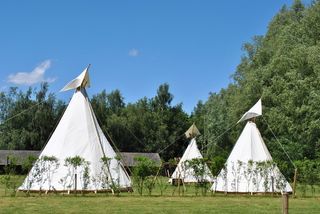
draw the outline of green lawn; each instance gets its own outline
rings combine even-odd
[[[136,193],[121,193],[119,197],[112,196],[111,194],[90,194],[82,196],[80,195],[42,195],[34,194],[30,197],[26,197],[25,193],[18,193],[16,197],[4,196],[4,185],[0,186],[0,213],[94,213],[181,213],[281,213],[282,207],[282,200],[280,196],[259,196],[237,195],[207,194],[207,196],[195,196],[195,191],[193,186],[188,186],[184,196],[179,197],[177,188],[173,197],[172,194],[174,187],[168,186],[162,197],[158,188],[155,189],[151,196],[147,196],[146,192],[144,196],[140,196]],[[320,192],[318,188],[314,197],[301,197],[298,191],[298,198],[289,198],[289,208],[290,213],[320,213]],[[17,181],[23,179],[18,176]],[[9,191],[6,195],[10,195]]]

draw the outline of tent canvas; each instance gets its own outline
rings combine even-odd
[[[169,181],[171,184],[173,181],[173,179],[181,179],[183,182],[188,183],[195,183],[199,182],[194,174],[194,170],[190,167],[188,167],[188,163],[187,162],[188,160],[197,159],[202,159],[203,157],[200,152],[197,145],[196,140],[194,137],[190,142],[188,146],[178,164]],[[209,182],[213,182],[213,177],[207,165],[205,163],[205,171],[203,179]]]
[[[80,83],[54,132],[39,157],[35,164],[30,171],[22,185],[19,188],[19,190],[27,191],[61,191],[80,190],[97,191],[110,190],[113,184],[122,189],[127,189],[131,187],[131,180],[120,161],[116,158],[117,156],[101,129],[94,114],[85,89]],[[79,156],[83,158],[88,164],[80,166],[75,170],[65,164],[66,158],[74,157]],[[45,162],[43,158],[53,156],[58,159],[54,165],[53,162]],[[106,170],[101,158],[104,157],[110,158]]]

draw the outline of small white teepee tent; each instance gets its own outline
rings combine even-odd
[[[103,133],[98,123],[90,103],[85,89],[89,84],[88,68],[86,68],[77,78],[64,87],[63,91],[72,89],[76,90],[71,100],[60,121],[44,149],[23,183],[18,189],[22,191],[68,191],[73,190],[100,191],[111,190],[114,186],[123,190],[130,190],[131,186],[131,180],[120,161],[117,159],[116,154]],[[67,165],[65,159],[79,156],[85,160],[84,164],[75,168]],[[105,165],[102,161],[102,157],[106,158]],[[56,161],[51,160],[56,159]]]
[[[188,146],[178,164],[170,179],[169,180],[170,183],[172,183],[174,179],[180,179],[185,183],[195,183],[199,182],[199,181],[195,175],[194,170],[190,167],[188,165],[188,161],[192,160],[193,159],[203,159],[203,157],[198,148],[195,137],[200,134],[200,133],[194,123],[187,131],[185,134],[188,137],[192,137],[192,138]],[[206,181],[209,182],[213,182],[213,177],[207,165],[205,163],[204,168],[205,172],[203,177],[201,179]]]
[[[272,162],[272,158],[267,148],[255,123],[251,121],[248,121],[236,143],[224,167],[219,174],[215,182],[211,188],[211,190],[219,192],[247,193],[278,192],[292,192],[292,188],[281,173],[277,166]],[[239,122],[262,115],[261,98],[250,110],[243,115]]]

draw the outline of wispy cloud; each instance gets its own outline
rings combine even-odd
[[[46,81],[47,82],[54,82],[55,80],[55,78],[46,78],[44,77],[46,70],[50,68],[51,64],[51,61],[49,60],[45,60],[36,67],[30,72],[19,72],[8,76],[8,81],[9,83],[13,83],[19,85],[32,85],[37,83]]]
[[[0,88],[0,92],[3,91],[5,91],[7,88],[7,86],[1,86]]]
[[[138,49],[134,48],[130,50],[129,51],[128,55],[132,57],[137,57],[140,53],[140,51]]]

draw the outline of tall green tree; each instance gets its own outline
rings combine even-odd
[[[0,117],[1,122],[0,131],[0,149],[16,149],[37,150],[41,150],[44,146],[60,118],[61,115],[64,110],[65,106],[64,102],[57,100],[54,95],[48,92],[48,83],[42,83],[39,90],[30,88],[24,92],[20,91],[16,88],[11,88],[6,92],[1,92],[0,99],[1,112]]]
[[[266,120],[283,146],[293,160],[300,160],[304,158],[311,159],[319,158],[320,124],[320,114],[318,108],[320,101],[319,97],[320,91],[320,45],[320,2],[316,1],[309,7],[305,7],[300,1],[296,0],[291,7],[284,6],[269,24],[267,33],[262,36],[254,36],[252,42],[245,43],[243,47],[244,54],[233,76],[234,82],[218,93],[211,94],[205,105],[206,129],[208,134],[209,154],[214,156],[224,154],[229,154],[244,125],[243,123],[237,125],[223,135],[218,136],[234,124],[261,96],[263,101],[263,118],[257,118],[257,124],[266,143],[274,159],[283,169],[288,176],[293,171],[293,167],[274,137],[266,122]]]

